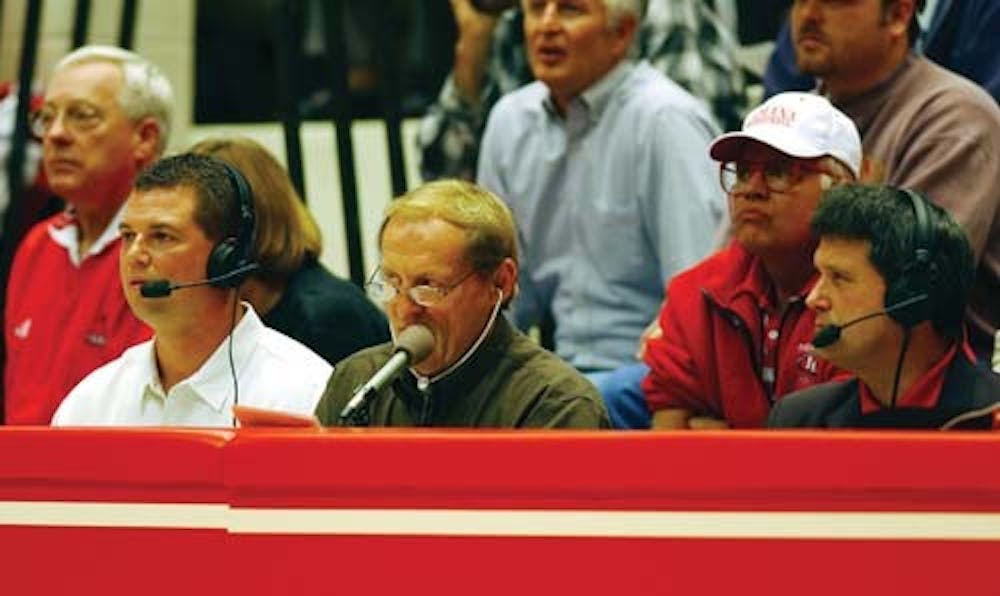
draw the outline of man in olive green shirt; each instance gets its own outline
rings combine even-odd
[[[388,386],[372,395],[362,409],[361,422],[376,426],[608,428],[607,412],[596,389],[574,369],[524,336],[499,315],[516,293],[518,270],[515,224],[508,208],[494,195],[468,182],[445,180],[427,184],[390,203],[380,231],[381,265],[369,285],[372,296],[385,304],[394,337],[415,324],[427,327],[434,339],[432,351]],[[384,344],[358,352],[337,364],[315,413],[323,425],[339,424],[341,413],[355,391],[388,361],[394,352],[393,344]]]

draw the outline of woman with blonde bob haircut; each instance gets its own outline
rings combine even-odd
[[[335,276],[318,261],[322,248],[322,237],[318,226],[293,186],[284,168],[270,152],[257,142],[245,137],[205,139],[189,149],[192,153],[209,155],[227,162],[242,173],[251,187],[256,218],[255,255],[261,270],[242,285],[242,297],[251,303],[266,325],[302,342],[332,364],[360,349],[387,341],[389,336],[385,317],[356,286]]]

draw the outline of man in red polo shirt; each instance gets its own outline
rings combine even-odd
[[[813,258],[820,277],[807,298],[807,306],[817,314],[814,353],[855,374],[850,379],[818,385],[787,396],[773,407],[768,424],[774,427],[892,427],[937,428],[950,425],[989,428],[992,421],[991,411],[1000,401],[1000,377],[975,363],[963,324],[967,299],[974,277],[975,268],[972,250],[963,229],[941,209],[913,191],[883,186],[856,186],[833,189],[825,195],[814,216],[812,228],[820,241]]]
[[[88,373],[119,356],[125,348],[149,338],[152,331],[131,313],[123,295],[118,270],[120,212],[137,174],[160,156],[168,141],[172,97],[171,86],[159,68],[130,51],[104,46],[84,46],[67,55],[56,65],[41,108],[33,115],[32,131],[43,142],[42,163],[52,191],[67,201],[67,210],[32,227],[17,249],[8,284],[4,326],[7,357],[4,373],[5,420],[9,424],[48,424],[64,396]]]

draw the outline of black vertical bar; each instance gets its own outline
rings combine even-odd
[[[82,47],[86,42],[89,25],[89,21],[91,4],[90,0],[77,0],[76,4],[72,37],[72,49]]]
[[[300,135],[301,121],[298,102],[299,98],[297,72],[302,61],[301,54],[302,7],[298,0],[282,0],[278,22],[277,51],[278,55],[276,76],[278,85],[278,93],[285,143],[287,168],[291,179],[296,189],[304,199],[306,195],[303,171]]]
[[[394,196],[399,196],[406,192],[406,182],[401,128],[402,118],[400,75],[401,70],[398,63],[397,46],[396,40],[401,33],[392,11],[385,9],[377,11],[379,25],[378,30],[384,33],[378,42],[381,46],[380,51],[376,52],[379,71],[378,83],[384,124],[386,129],[391,181]]]
[[[365,282],[364,258],[361,240],[360,219],[352,137],[351,136],[352,122],[347,85],[346,49],[343,44],[343,2],[328,2],[323,3],[326,49],[330,70],[330,87],[333,111],[333,122],[336,133],[337,152],[341,186],[342,204],[350,274],[352,281],[359,286],[363,286]]]
[[[131,50],[133,47],[135,24],[138,0],[123,0],[119,32],[119,47]]]
[[[27,116],[31,99],[30,95],[35,66],[43,1],[39,0],[29,0],[26,13],[24,30],[22,38],[21,57],[18,78],[18,94],[11,148],[7,164],[7,173],[9,189],[9,205],[4,218],[4,233],[0,247],[0,314],[5,310],[6,289],[14,253],[23,233],[21,222],[25,219],[23,200],[24,183],[23,174],[28,133],[28,120]],[[0,425],[4,419],[4,398],[0,387]],[[5,360],[5,345],[0,355],[0,368]]]

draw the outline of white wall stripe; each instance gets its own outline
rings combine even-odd
[[[232,508],[224,504],[178,504],[0,501],[0,525],[77,527],[193,529],[225,529],[233,533],[260,534],[546,537],[807,539],[1000,540],[1000,513],[802,512],[743,512],[516,510],[390,509],[290,509]]]
[[[221,504],[123,503],[85,502],[32,502],[0,501],[0,525],[20,525],[66,527],[170,528],[193,529],[226,529],[228,505]]]
[[[760,512],[654,512],[608,511],[434,510],[339,510],[231,509],[230,531],[237,533],[484,536],[663,538],[762,538],[1000,540],[1000,514],[922,513]]]

